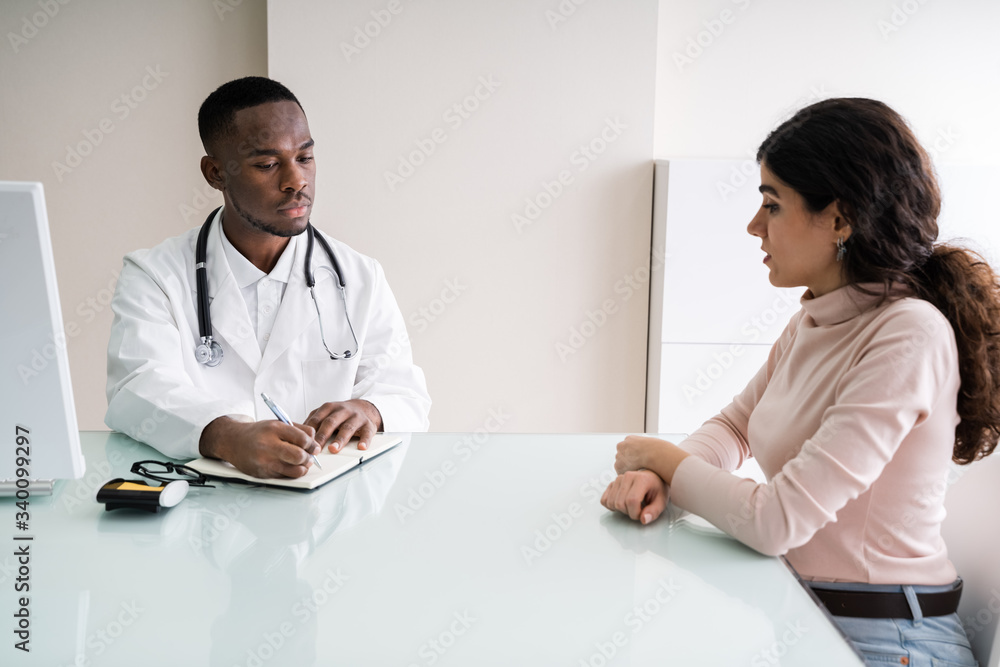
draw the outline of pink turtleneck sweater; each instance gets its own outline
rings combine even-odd
[[[958,417],[956,405],[960,381],[955,337],[949,322],[935,307],[898,286],[884,304],[847,286],[814,299],[807,290],[797,312],[772,348],[767,362],[734,401],[680,444],[691,453],[677,468],[671,488],[671,502],[704,518],[756,550],[771,555],[784,554],[804,579],[923,585],[949,584],[957,576],[939,531],[945,515],[943,499]],[[765,485],[730,474],[749,456],[756,457],[768,480]]]

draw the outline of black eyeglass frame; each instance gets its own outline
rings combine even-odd
[[[176,463],[151,460],[146,460],[133,463],[131,472],[156,481],[167,483],[184,479],[190,486],[207,488],[215,488],[215,486],[208,483],[209,478],[198,471],[185,465]],[[147,464],[160,466],[166,469],[164,473],[153,473],[146,469]],[[165,477],[166,474],[175,474],[181,477]]]

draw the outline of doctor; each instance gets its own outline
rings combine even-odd
[[[206,153],[200,167],[208,183],[223,194],[224,206],[210,214],[203,227],[126,256],[112,303],[114,315],[108,353],[107,426],[130,435],[175,458],[213,457],[226,460],[246,473],[261,477],[296,477],[305,474],[315,453],[324,445],[337,452],[354,435],[366,446],[376,431],[426,431],[430,404],[422,371],[414,365],[404,321],[379,263],[316,230],[315,243],[309,244],[310,215],[315,194],[314,144],[302,106],[285,86],[263,77],[249,77],[226,83],[204,100],[197,122]],[[287,412],[294,426],[278,422],[260,397],[263,391]],[[204,237],[204,294],[199,293],[196,262],[199,234]],[[315,301],[307,282],[307,270],[314,278]],[[199,318],[199,302],[206,303]]]

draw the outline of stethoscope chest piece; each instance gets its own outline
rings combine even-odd
[[[195,350],[195,356],[198,363],[210,367],[218,366],[221,362],[224,356],[223,349],[219,343],[211,339],[211,337],[206,337],[201,344],[198,345]]]

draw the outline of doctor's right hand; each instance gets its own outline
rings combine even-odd
[[[244,473],[261,478],[294,478],[304,476],[311,464],[310,453],[319,453],[321,449],[314,439],[315,432],[312,427],[297,424],[290,426],[276,420],[253,422],[243,422],[224,416],[212,421],[202,432],[199,445],[202,456],[226,460]]]

